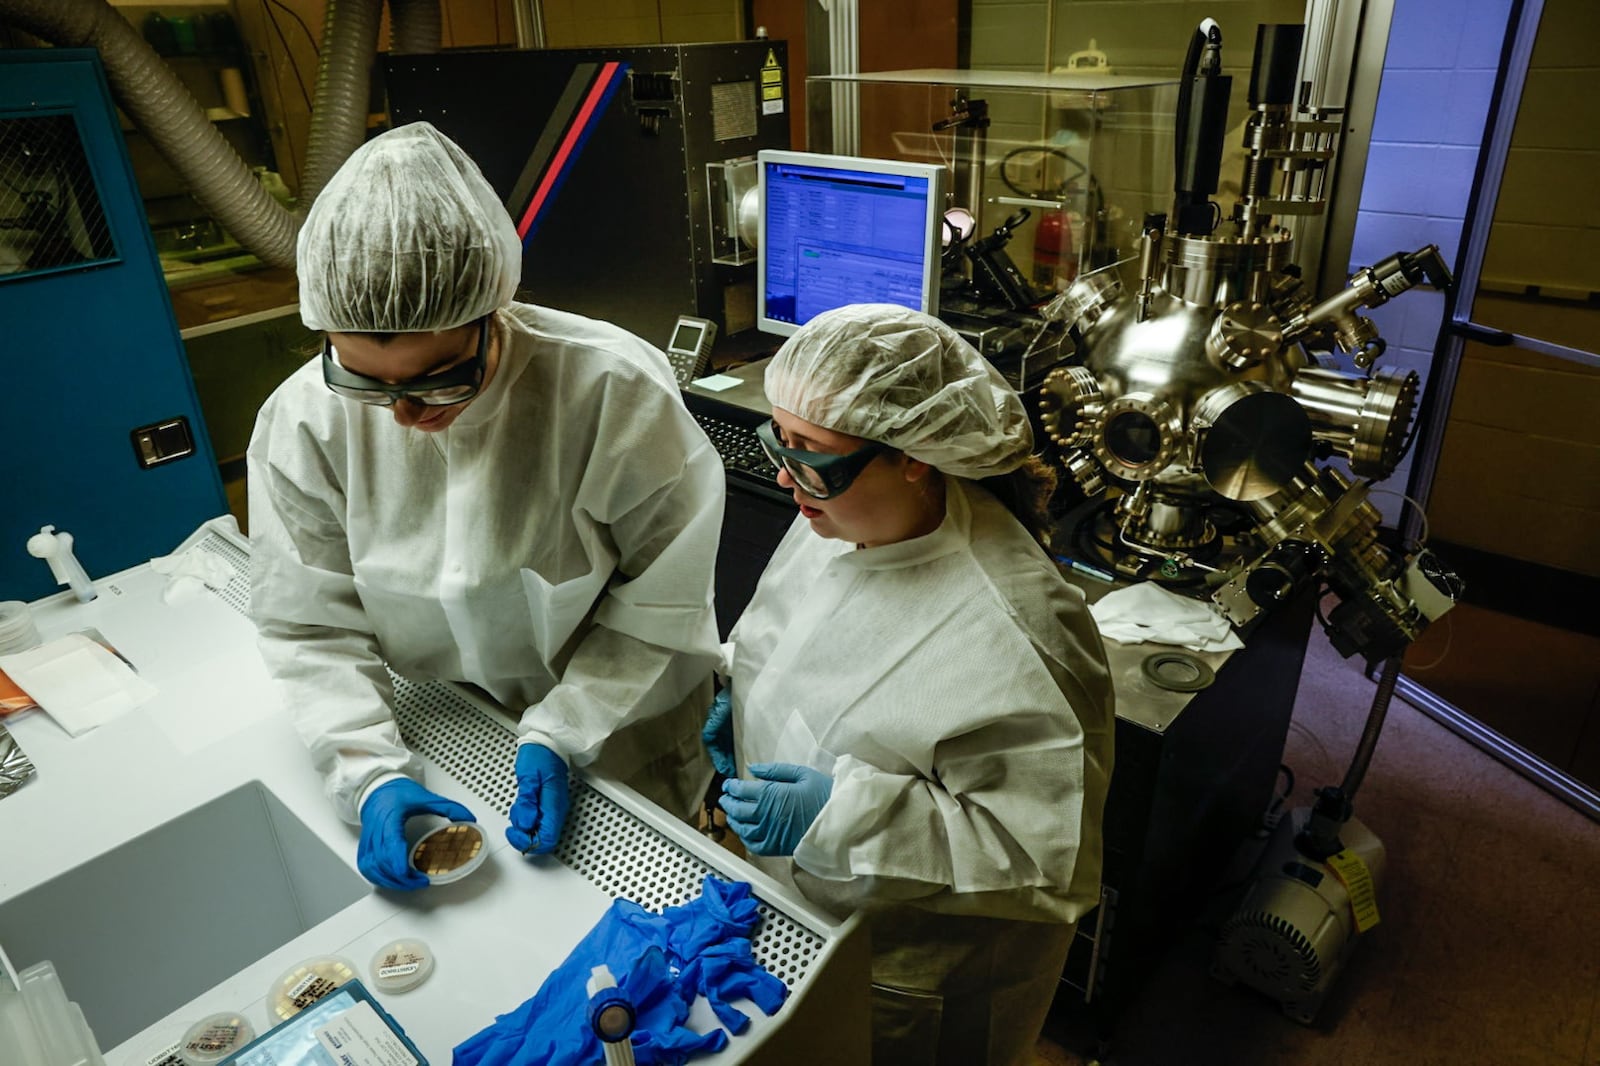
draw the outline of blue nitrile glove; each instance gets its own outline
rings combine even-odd
[[[755,962],[749,938],[761,915],[749,885],[706,876],[700,897],[656,915],[630,900],[618,899],[532,997],[453,1049],[453,1066],[584,1066],[602,1060],[600,1043],[588,1024],[586,983],[594,965],[607,964],[636,1010],[636,1028],[630,1040],[638,1065],[680,1064],[697,1055],[723,1049],[728,1035],[718,1028],[702,1035],[685,1026],[696,996],[706,995],[718,1017],[737,1032],[745,1029],[749,1021],[728,1003],[746,996],[770,1016],[787,997],[787,986]]]
[[[409,859],[409,846],[404,833],[405,822],[414,815],[430,814],[456,821],[475,821],[474,815],[465,806],[437,795],[410,778],[399,778],[381,785],[368,796],[360,810],[361,828],[357,856],[358,868],[363,876],[375,885],[398,890],[412,890],[428,887],[429,879],[411,867]]]
[[[570,807],[568,772],[566,764],[554,751],[541,744],[530,743],[519,746],[515,763],[515,771],[518,789],[517,797],[509,812],[510,824],[506,832],[508,842],[524,854],[544,854],[553,851],[558,844]]]
[[[703,743],[710,756],[714,769],[719,773],[729,777],[737,775],[733,751],[731,688],[724,688],[716,696],[709,710],[706,722],[701,733]]]
[[[718,1020],[733,1034],[742,1034],[749,1026],[749,1017],[730,1003],[735,999],[750,999],[769,1017],[776,1012],[787,994],[787,986],[754,963],[748,945],[735,941],[726,941],[702,950],[683,970],[683,979],[694,984],[707,999]]]
[[[785,763],[751,764],[750,771],[759,781],[732,778],[724,782],[720,805],[728,817],[728,825],[735,831],[749,851],[762,856],[790,856],[831,795],[832,777],[807,767]]]

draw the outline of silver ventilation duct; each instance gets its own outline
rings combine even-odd
[[[187,183],[196,200],[246,248],[272,266],[293,267],[295,259],[295,241],[304,212],[329,178],[364,139],[371,65],[374,59],[383,0],[328,0],[307,153],[300,184],[300,209],[292,212],[276,202],[210,121],[184,85],[142,37],[106,0],[0,0],[0,22],[12,24],[57,46],[94,48],[99,52],[116,100]],[[437,52],[440,39],[439,0],[390,0],[395,51]]]

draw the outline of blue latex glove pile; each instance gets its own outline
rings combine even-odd
[[[358,870],[374,885],[397,890],[416,890],[429,886],[429,879],[411,866],[404,828],[406,820],[415,815],[431,814],[457,821],[475,821],[475,817],[465,806],[437,795],[407,777],[388,782],[374,790],[360,808],[361,828],[357,856]]]
[[[832,777],[808,767],[786,763],[760,763],[749,766],[751,774],[759,780],[729,779],[723,783],[723,795],[718,804],[726,812],[729,824],[750,852],[764,856],[790,856],[831,795]]]
[[[605,963],[636,1008],[637,1022],[631,1041],[638,1066],[680,1065],[693,1056],[722,1050],[729,1038],[720,1028],[701,1035],[683,1025],[696,995],[705,995],[718,1019],[734,1034],[746,1030],[750,1019],[730,1004],[733,999],[750,998],[766,1015],[774,1014],[788,993],[784,983],[757,965],[748,938],[758,919],[758,905],[746,883],[727,883],[708,875],[699,898],[656,915],[627,900],[617,900],[556,971],[549,976],[534,997],[454,1049],[453,1066],[586,1066],[603,1061],[603,1048],[587,1022],[587,982],[594,967]]]

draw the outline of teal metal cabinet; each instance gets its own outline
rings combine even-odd
[[[26,554],[26,539],[47,523],[74,534],[76,554],[93,579],[171,551],[200,523],[227,511],[221,481],[108,87],[96,51],[75,49],[0,50],[0,384],[0,432],[0,599],[34,599],[57,589],[45,563]]]

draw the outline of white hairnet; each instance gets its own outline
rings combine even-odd
[[[1032,432],[1021,400],[998,372],[950,327],[936,318],[897,305],[856,303],[816,315],[783,344],[765,371],[765,392],[770,403],[816,425],[842,433],[883,442],[946,473],[971,479],[1008,473],[1022,464],[1032,449]]]
[[[307,328],[340,332],[420,332],[445,330],[469,323],[509,303],[521,274],[521,244],[510,216],[472,159],[428,122],[417,122],[384,132],[355,151],[317,197],[298,236],[297,257],[301,316]]]

